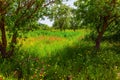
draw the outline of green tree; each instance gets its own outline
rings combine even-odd
[[[51,10],[50,10],[52,15],[49,16],[50,19],[54,20],[54,22],[53,26],[60,29],[62,32],[63,28],[65,31],[65,29],[70,27],[71,15],[71,8],[70,7],[66,5],[61,3],[62,4],[56,5],[55,4],[52,8],[51,6]]]
[[[71,12],[72,14],[70,24],[71,22],[71,27],[70,28],[74,30],[74,31],[80,27],[79,19],[78,18],[76,14],[76,9],[72,9]]]
[[[87,25],[88,27],[88,25],[93,29],[95,30],[96,28],[96,33],[97,31],[98,35],[96,39],[96,44],[95,46],[98,50],[100,47],[100,43],[105,32],[110,26],[114,27],[115,25],[119,25],[115,23],[120,19],[120,0],[77,0],[75,3],[75,4],[77,7],[77,15],[82,22],[82,24]]]
[[[61,1],[59,0],[55,0],[57,1],[49,0],[51,1],[47,0],[46,1],[44,0],[0,0],[0,27],[1,35],[0,39],[1,37],[0,44],[0,52],[2,57],[4,58],[12,56],[14,52],[16,44],[17,44],[17,38],[19,35],[19,33],[21,33],[27,30],[29,26],[30,23],[37,20],[43,16],[45,11],[47,14],[47,11],[45,9],[46,6],[55,2]],[[7,39],[7,35],[6,32],[11,34],[10,39],[11,39],[10,43]],[[9,49],[8,47],[9,45]]]

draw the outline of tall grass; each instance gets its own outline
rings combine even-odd
[[[86,33],[85,34],[85,30],[82,30],[74,32],[72,31],[67,31],[63,32],[57,31],[38,31],[32,32],[27,34],[29,38],[27,39],[23,43],[22,49],[24,50],[28,50],[30,54],[31,53],[34,52],[34,53],[39,55],[41,58],[42,56],[55,55],[52,53],[57,53],[57,51],[61,50],[68,46],[72,46],[76,41],[79,41],[79,39],[82,39]]]
[[[25,36],[29,37],[24,41],[20,38],[20,42],[23,42],[23,46],[18,50],[14,53],[16,53],[12,58],[8,60],[4,60],[0,59],[0,64],[1,62],[0,69],[0,76],[4,77],[7,80],[7,78],[12,80],[21,78],[24,80],[65,80],[69,79],[78,80],[118,80],[120,79],[119,75],[120,67],[120,55],[119,53],[120,43],[112,42],[114,43],[106,42],[107,41],[102,42],[102,46],[100,50],[96,51],[93,46],[94,46],[94,42],[90,40],[86,40],[84,39],[85,35],[89,35],[89,31],[85,30],[80,30],[76,32],[70,31],[61,32],[59,31],[38,31],[27,33]],[[18,74],[22,73],[21,74],[21,75]]]

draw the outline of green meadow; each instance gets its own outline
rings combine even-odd
[[[56,30],[58,31],[41,31],[40,30],[33,32],[28,32],[30,33],[26,34],[28,38],[23,42],[23,44],[22,49],[30,52],[36,52],[34,53],[40,56],[40,57],[44,56],[42,57],[47,57],[53,55],[59,51],[60,51],[65,48],[69,46],[74,46],[74,43],[78,42],[79,40],[84,39],[82,38],[86,35],[85,30],[79,30],[75,32],[71,30],[68,30],[64,32],[63,30],[63,32]]]
[[[15,53],[12,57],[13,58],[4,59],[0,59],[0,77],[4,80],[120,80],[120,44],[117,40],[116,42],[104,39],[101,45],[101,49],[98,51],[95,50],[94,47],[95,44],[93,40],[89,39],[88,39],[90,35],[90,30],[82,29],[74,32],[75,31],[69,30],[64,31],[54,30],[47,31],[45,30],[37,30],[24,34],[24,38],[20,38],[18,39],[19,43],[17,46]]]

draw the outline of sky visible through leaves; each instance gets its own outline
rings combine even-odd
[[[46,24],[51,27],[53,23],[53,21],[50,21],[47,17],[43,17],[46,19],[43,20],[39,19],[38,22],[45,24]],[[71,7],[75,8],[74,3],[76,0],[69,0],[66,2],[64,1],[63,3]]]

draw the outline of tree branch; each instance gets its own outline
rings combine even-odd
[[[45,7],[53,3],[55,3],[55,0],[53,0],[43,5],[43,7]]]
[[[108,26],[109,25],[114,21],[119,18],[120,18],[120,14],[119,16],[114,15],[116,16],[111,17],[110,21],[108,22]]]

